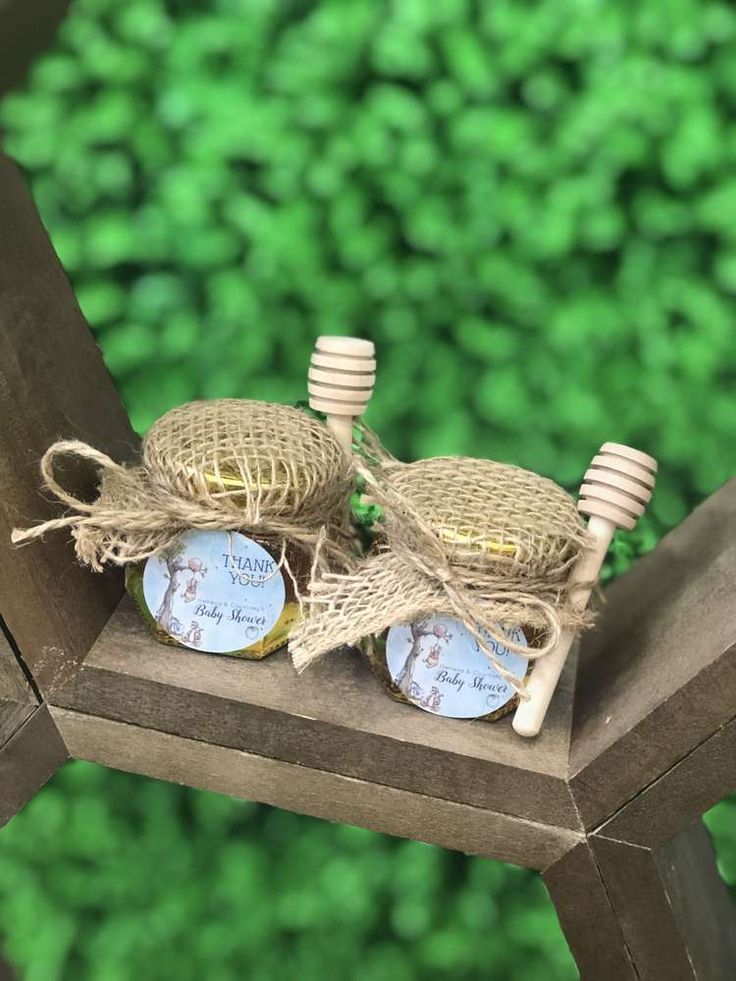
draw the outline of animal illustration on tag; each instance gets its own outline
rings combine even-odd
[[[420,700],[420,706],[434,712],[438,712],[442,702],[443,695],[436,686],[433,686],[429,694]]]
[[[171,617],[169,624],[169,631],[172,636],[177,637],[182,637],[184,633],[184,628],[180,621],[175,617]]]
[[[188,560],[187,567],[192,573],[191,577],[187,581],[186,588],[182,597],[183,601],[187,603],[191,602],[197,597],[198,587],[197,575],[200,575],[203,579],[207,571],[200,558],[192,557]]]
[[[402,669],[396,679],[396,685],[407,697],[412,698],[411,689],[415,667],[421,653],[421,645],[424,637],[433,637],[446,643],[453,638],[445,623],[436,623],[432,628],[428,630],[428,619],[426,618],[409,625],[411,636],[411,645]],[[436,660],[439,661],[439,653]],[[435,645],[439,649],[439,644]]]
[[[439,644],[435,644],[430,647],[428,655],[423,659],[423,663],[430,669],[439,665],[441,653],[441,648]]]
[[[203,629],[199,623],[196,620],[192,620],[189,629],[182,639],[193,646],[197,647],[201,646]]]
[[[174,599],[180,588],[182,574],[188,571],[191,573],[182,597],[185,602],[190,602],[196,597],[198,584],[196,578],[198,574],[202,579],[206,575],[207,569],[199,558],[192,556],[185,562],[182,555],[186,550],[186,543],[183,537],[179,536],[159,554],[159,559],[166,567],[165,578],[168,582],[159,607],[155,615],[155,619],[161,627],[172,636],[180,636],[183,628],[178,623],[178,632],[173,629],[174,620],[173,607]]]

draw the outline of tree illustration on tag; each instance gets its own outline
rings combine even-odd
[[[179,535],[166,547],[147,561],[143,574],[143,590],[145,603],[159,627],[180,644],[212,653],[228,653],[244,649],[267,635],[278,621],[284,609],[286,594],[284,579],[277,562],[269,552],[256,542],[239,533],[219,530],[205,531],[192,530]]]
[[[499,673],[466,626],[452,617],[428,616],[409,624],[394,625],[389,629],[386,644],[387,665],[393,682],[410,702],[428,712],[452,718],[476,718],[490,714],[501,708],[515,696],[515,690]],[[516,677],[524,678],[528,661],[522,654],[516,653],[481,629],[481,634],[496,658]],[[504,635],[516,644],[526,646],[527,638],[518,626],[502,628]]]

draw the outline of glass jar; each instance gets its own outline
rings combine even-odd
[[[510,713],[518,705],[518,696],[512,686],[498,673],[489,659],[479,650],[472,637],[462,623],[450,617],[431,617],[408,624],[394,625],[379,635],[365,638],[362,647],[374,673],[388,693],[396,700],[445,717],[494,721]],[[533,661],[495,645],[495,654],[516,677],[524,678],[531,672]],[[517,627],[508,631],[517,643],[535,646],[535,631]],[[407,661],[413,657],[412,648],[417,648],[413,669],[401,676]]]
[[[141,563],[126,567],[126,587],[156,639],[166,644],[250,659],[261,659],[287,644],[290,631],[301,616],[298,595],[306,591],[311,565],[306,553],[277,536],[216,529],[193,529],[181,533],[169,545]],[[237,491],[244,488],[242,478],[229,474],[204,473],[209,490],[226,493],[237,500]]]
[[[445,717],[495,721],[512,712],[518,703],[518,696],[512,685],[499,673],[466,626],[452,616],[433,615],[423,617],[409,624],[395,624],[382,633],[365,639],[361,647],[374,673],[388,693],[396,700]],[[450,544],[472,547],[473,551],[514,558],[517,550],[515,544],[476,540],[471,534],[448,529],[438,529],[439,539]],[[486,643],[509,672],[521,680],[529,675],[533,662],[495,640],[491,635],[481,631]],[[542,632],[536,628],[522,625],[500,627],[516,645],[534,647],[541,646]]]

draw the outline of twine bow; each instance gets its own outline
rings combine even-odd
[[[577,628],[586,624],[588,615],[578,613],[565,603],[567,572],[586,542],[582,525],[565,493],[544,479],[509,467],[515,481],[522,477],[539,494],[556,495],[571,539],[547,545],[554,561],[536,563],[537,569],[508,558],[482,562],[480,556],[459,556],[437,533],[437,520],[418,506],[400,480],[392,480],[392,474],[405,474],[407,466],[397,465],[381,473],[357,466],[371,496],[383,508],[385,543],[352,574],[324,573],[313,577],[309,594],[310,616],[293,631],[289,647],[298,671],[330,650],[359,643],[365,636],[381,633],[393,624],[409,622],[430,614],[454,616],[464,624],[494,668],[523,699],[525,685],[500,660],[490,640],[531,660],[546,656],[557,645],[563,628]],[[538,628],[545,642],[531,648],[510,639],[501,627],[505,622]],[[450,487],[433,486],[431,473],[426,475],[429,493],[450,495],[457,480],[448,465]],[[472,515],[462,514],[459,521],[464,527],[472,523]],[[455,511],[463,511],[462,503],[455,503]],[[463,460],[452,462],[462,471]]]
[[[321,568],[331,562],[348,569],[352,563],[347,517],[347,499],[352,469],[337,443],[322,424],[291,407],[241,400],[220,400],[190,404],[168,412],[151,430],[144,444],[143,464],[125,467],[86,443],[74,440],[57,442],[48,449],[40,462],[43,485],[74,512],[27,529],[14,529],[11,538],[16,545],[24,545],[57,529],[70,528],[79,560],[99,572],[106,563],[121,565],[142,561],[169,544],[181,532],[188,529],[246,530],[294,544],[319,562]],[[92,502],[81,501],[58,483],[54,465],[66,455],[92,462],[98,470],[99,496]],[[223,473],[235,474],[237,486],[231,490]]]

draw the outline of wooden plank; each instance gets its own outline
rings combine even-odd
[[[616,914],[613,908],[597,864],[587,841],[582,841],[542,873],[544,880],[555,906],[560,923],[583,981],[637,981],[638,976],[635,970]]]
[[[639,977],[644,981],[732,981],[736,976],[736,912],[717,871],[711,843],[703,824],[699,822],[673,840],[655,850],[594,835],[590,840]]]
[[[46,706],[39,706],[30,717],[0,750],[0,827],[13,817],[42,786],[69,756]]]
[[[0,697],[0,749],[7,742],[33,712],[36,706],[35,702],[18,702]]]
[[[271,805],[329,820],[345,822],[388,834],[420,840],[443,847],[536,868],[546,868],[577,843],[582,835],[570,830],[554,828],[510,816],[323,771],[257,756],[224,746],[214,745],[53,707],[52,715],[72,756],[116,768]]]
[[[34,710],[38,703],[37,699],[29,684],[3,629],[2,619],[0,619],[0,748],[5,744]]]
[[[256,663],[161,645],[151,636],[132,602],[125,598],[96,643],[78,674],[65,689],[54,693],[54,705],[361,779],[560,826],[577,827],[577,818],[564,781],[572,679],[568,676],[541,738],[533,743],[517,738],[508,719],[496,724],[441,719],[394,701],[383,691],[364,660],[354,653],[336,655],[297,675],[284,651]]]
[[[628,573],[610,586],[598,629],[589,634],[582,645],[571,747],[571,788],[586,827],[595,827],[736,715],[736,481],[732,480],[704,503]]]
[[[10,701],[36,701],[27,679],[8,638],[5,633],[2,619],[0,616],[0,698]]]
[[[3,0],[0,4],[0,93],[19,83],[22,79],[33,59],[50,44],[69,5],[69,0]]]
[[[3,421],[0,431],[0,610],[41,691],[51,692],[84,656],[117,603],[122,590],[120,575],[95,576],[77,564],[68,534],[58,533],[45,540],[16,550],[9,542],[13,526],[25,526],[59,513],[60,508],[39,494],[39,459],[50,443],[61,437],[80,438],[120,459],[133,456],[137,442],[114,386],[15,166],[0,154],[0,417]],[[76,471],[65,474],[74,491],[92,493],[96,474]]]
[[[733,720],[647,788],[602,826],[599,833],[606,837],[651,847],[655,847],[671,839],[711,807],[736,790],[736,720]]]

